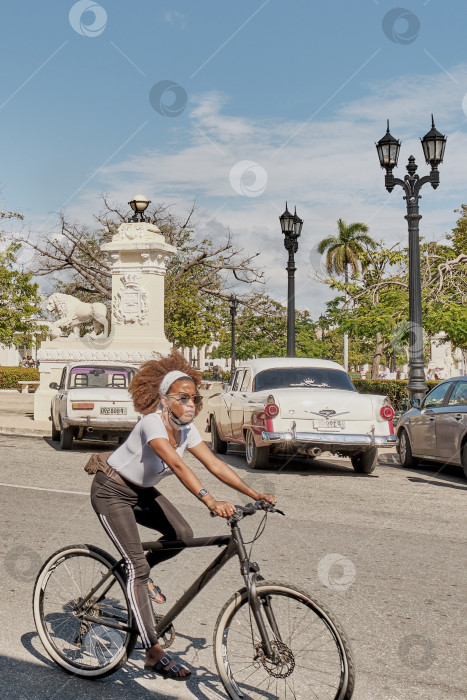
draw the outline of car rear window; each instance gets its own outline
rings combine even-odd
[[[69,388],[84,388],[88,387],[97,388],[123,388],[128,389],[132,377],[134,373],[134,369],[129,367],[109,367],[90,366],[78,366],[71,369],[68,385]]]
[[[258,391],[270,389],[289,388],[318,388],[335,389],[351,391],[356,391],[356,390],[346,372],[330,368],[311,368],[301,367],[299,368],[280,368],[264,370],[256,375],[254,381],[254,390]]]

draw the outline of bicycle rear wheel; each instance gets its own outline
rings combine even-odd
[[[263,652],[261,639],[252,613],[249,606],[246,589],[237,592],[228,601],[219,615],[214,632],[214,653],[217,670],[229,697],[235,700],[248,698],[266,700],[291,698],[299,700],[347,700],[352,697],[355,673],[350,645],[340,624],[326,607],[293,585],[274,582],[262,581],[257,583],[257,594],[262,604],[263,615],[275,657],[269,660]]]
[[[122,575],[118,569],[114,570],[104,582],[99,583],[117,562],[114,558],[99,548],[89,545],[73,545],[59,550],[46,561],[39,573],[35,583],[33,597],[33,613],[36,626],[41,641],[51,658],[67,672],[91,679],[101,678],[118,670],[132,653],[138,635],[134,625]],[[78,605],[92,590],[95,586],[99,586],[80,612]],[[83,615],[96,620],[84,619]]]

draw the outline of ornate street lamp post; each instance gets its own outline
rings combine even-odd
[[[321,333],[322,353],[322,359],[325,359],[325,324],[326,320],[325,316],[321,314],[319,318],[319,325],[321,329]]]
[[[237,311],[238,301],[235,295],[231,295],[229,299],[229,308],[231,316],[231,378],[233,377],[233,373],[235,370],[235,318]]]
[[[279,217],[282,231],[284,235],[284,245],[288,253],[288,261],[286,269],[288,273],[288,295],[287,318],[287,357],[295,357],[295,283],[294,274],[296,269],[294,256],[298,249],[298,239],[300,235],[303,224],[303,220],[299,217],[296,212],[292,215],[288,210],[286,201],[286,208],[283,214]]]
[[[134,215],[127,221],[132,222],[145,221],[144,211],[146,210],[151,200],[147,200],[145,196],[141,195],[137,195],[132,198],[132,200],[128,203],[134,211]]]
[[[418,167],[413,156],[409,156],[407,168],[408,173],[403,180],[394,177],[392,171],[397,165],[401,143],[390,135],[388,119],[386,134],[376,145],[381,167],[386,170],[385,187],[390,193],[397,184],[404,190],[404,199],[406,199],[409,243],[409,381],[407,387],[412,405],[422,401],[427,390],[425,381],[424,366],[422,308],[420,266],[419,231],[419,222],[421,218],[419,211],[420,190],[424,184],[429,183],[435,190],[439,184],[438,165],[443,162],[446,141],[446,137],[436,130],[432,114],[432,128],[421,140],[426,162],[431,166],[430,174],[421,178],[415,173]]]

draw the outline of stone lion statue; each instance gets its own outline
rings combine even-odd
[[[55,321],[49,324],[49,332],[52,339],[62,336],[61,326],[72,326],[72,332],[75,337],[79,337],[79,325],[85,322],[92,321],[94,330],[94,337],[101,326],[103,326],[103,332],[100,337],[108,337],[108,330],[107,311],[106,306],[102,303],[86,303],[70,295],[59,293],[54,293],[46,300],[46,308],[49,313],[54,314],[58,314],[59,318]]]

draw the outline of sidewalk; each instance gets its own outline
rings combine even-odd
[[[51,425],[50,421],[33,421],[34,401],[34,393],[23,394],[19,392],[0,390],[0,434],[13,435],[18,435],[32,437],[51,436]]]
[[[0,390],[0,435],[17,435],[29,437],[51,437],[51,421],[33,421],[34,403],[34,393],[25,394],[12,390]],[[208,389],[202,389],[201,393],[205,399],[203,408],[195,421],[196,426],[204,438],[209,439],[205,432],[207,411],[207,398],[221,389],[221,383],[211,383]]]

